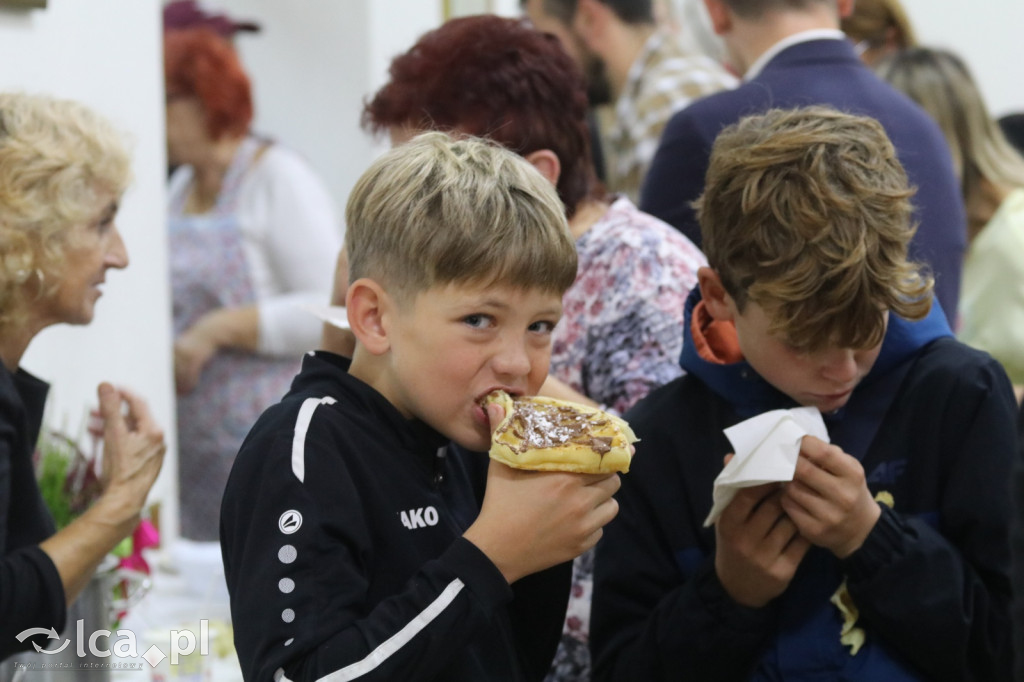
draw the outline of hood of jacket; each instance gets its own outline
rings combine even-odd
[[[697,305],[703,300],[698,286],[689,295],[685,308],[684,343],[679,363],[686,372],[697,377],[713,391],[730,403],[741,417],[749,417],[769,410],[796,407],[797,403],[763,379],[743,358],[735,338],[735,327],[729,322],[713,322],[709,326],[701,314],[702,308]],[[934,304],[925,319],[915,322],[890,314],[888,326],[879,355],[869,373],[854,390],[853,397],[915,355],[922,347],[939,338],[953,336],[941,306]],[[696,309],[697,324],[693,324]]]

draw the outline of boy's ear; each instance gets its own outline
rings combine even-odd
[[[720,0],[704,0],[704,4],[710,18],[713,31],[718,35],[722,35],[730,30],[732,23],[732,16],[727,6]]]
[[[553,186],[557,186],[558,180],[561,172],[560,161],[556,153],[549,149],[540,149],[526,155],[524,158],[536,168],[544,177],[550,181]]]
[[[709,313],[717,321],[729,321],[733,319],[733,309],[732,300],[725,288],[718,273],[714,269],[705,266],[698,269],[697,276],[702,298]]]
[[[373,355],[380,355],[389,350],[390,344],[385,318],[392,304],[386,293],[377,282],[369,278],[360,278],[349,285],[345,302],[351,330],[359,342]]]

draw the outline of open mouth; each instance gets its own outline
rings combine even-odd
[[[482,407],[486,406],[489,397],[499,391],[503,391],[513,397],[520,395],[523,392],[505,387],[495,387],[490,389],[476,399],[476,403]]]

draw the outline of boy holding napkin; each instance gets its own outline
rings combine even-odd
[[[816,107],[769,111],[726,128],[714,142],[704,195],[696,202],[709,268],[702,268],[687,305],[686,337],[681,363],[687,375],[654,392],[625,415],[640,438],[633,467],[618,496],[621,510],[598,546],[591,628],[596,680],[1003,680],[1010,676],[1010,474],[1017,449],[1012,388],[998,362],[955,341],[939,307],[932,305],[932,278],[907,259],[913,190],[882,127],[872,119]],[[802,407],[820,411],[829,439],[797,435],[792,480],[738,488],[717,517],[711,513],[713,483],[735,450],[722,430],[767,412]]]

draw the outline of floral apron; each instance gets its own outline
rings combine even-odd
[[[221,499],[231,466],[245,436],[262,411],[282,398],[299,368],[300,358],[267,357],[240,351],[219,351],[204,368],[194,391],[177,399],[178,466],[181,536],[195,540],[217,540]],[[170,255],[175,339],[206,313],[219,308],[247,305],[256,300],[243,249],[243,239],[237,216],[238,193],[245,174],[258,159],[265,143],[251,138],[242,143],[226,175],[217,203],[210,212],[198,216],[183,213],[189,186],[169,199]]]

